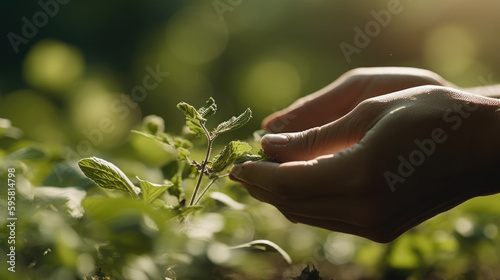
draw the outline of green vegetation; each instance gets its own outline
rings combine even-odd
[[[360,53],[353,54],[351,64],[347,62],[339,46],[341,42],[354,43],[355,26],[364,27],[373,20],[372,14],[386,8],[389,1],[270,1],[264,0],[222,1],[115,1],[87,0],[58,5],[58,12],[29,37],[23,35],[24,16],[31,23],[36,13],[45,11],[37,2],[11,1],[2,7],[3,34],[0,69],[0,254],[0,279],[93,279],[207,279],[207,272],[215,279],[292,279],[313,273],[316,267],[322,279],[492,279],[500,275],[500,196],[481,197],[467,202],[420,225],[389,244],[378,244],[358,237],[288,222],[276,209],[249,196],[243,188],[225,176],[232,162],[260,159],[257,129],[264,117],[288,105],[298,98],[322,88],[343,73],[356,67],[379,66],[409,66],[429,69],[464,87],[498,83],[500,38],[497,34],[499,1],[401,1],[403,8]],[[15,243],[10,245],[9,194],[9,179],[15,179]],[[11,31],[27,39],[14,52],[6,35]],[[224,131],[248,116],[247,107],[252,108],[252,118],[245,126],[228,133]],[[15,273],[8,270],[9,252],[15,245]]]

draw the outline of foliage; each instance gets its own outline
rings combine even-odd
[[[246,127],[218,137],[212,152],[224,150],[217,143],[237,139],[246,140],[255,152],[259,147],[257,139],[245,139],[266,115],[291,103],[302,95],[318,90],[346,71],[356,67],[395,65],[428,68],[463,87],[497,83],[500,66],[495,46],[500,44],[496,28],[500,20],[492,2],[460,2],[407,1],[402,14],[393,16],[390,23],[347,63],[338,45],[342,42],[353,44],[355,26],[363,31],[367,23],[374,23],[371,11],[383,11],[389,1],[367,1],[362,5],[355,1],[265,1],[101,1],[91,0],[43,7],[39,2],[12,1],[3,7],[4,33],[0,81],[0,185],[5,186],[8,168],[16,168],[16,274],[0,269],[0,279],[206,279],[208,270],[217,279],[290,279],[301,274],[307,264],[316,266],[324,279],[495,279],[500,274],[499,196],[477,198],[425,222],[386,246],[359,238],[288,222],[277,210],[252,198],[234,183],[224,178],[224,171],[215,174],[220,177],[212,184],[196,207],[180,208],[179,202],[192,194],[199,171],[190,161],[202,163],[206,153],[203,130],[195,124],[187,124],[194,132],[168,135],[162,131],[177,131],[182,115],[171,108],[181,100],[194,104],[214,95],[223,109],[213,116],[218,106],[205,105],[200,117],[219,123],[251,106],[254,117]],[[99,187],[82,173],[77,164],[80,159],[94,156],[116,166],[139,191],[139,195]],[[295,264],[289,265],[276,253],[259,254],[256,248],[236,249],[232,247],[263,239],[273,240],[289,254]],[[7,191],[2,186],[0,195],[0,262],[6,263],[9,247],[6,215]],[[22,37],[15,53],[8,38],[10,32]],[[261,158],[249,154],[236,159],[234,163]],[[206,188],[213,179],[204,174],[201,186]],[[414,33],[411,46],[402,37]],[[171,73],[168,77],[150,74],[155,71]],[[181,226],[178,216],[190,216]]]
[[[194,145],[188,140],[180,136],[170,136],[163,131],[164,121],[157,116],[147,116],[144,120],[144,127],[147,131],[133,131],[136,133],[165,145],[177,151],[177,165],[188,169],[195,170],[196,174],[193,179],[193,172],[185,172],[181,169],[170,180],[166,179],[160,184],[153,183],[136,177],[139,183],[139,187],[135,186],[120,168],[105,160],[95,157],[81,159],[78,164],[83,173],[103,189],[117,190],[129,195],[133,199],[119,198],[88,197],[82,203],[83,207],[89,215],[101,218],[105,217],[103,221],[111,220],[119,205],[123,207],[130,204],[130,209],[142,210],[153,223],[151,227],[160,228],[168,221],[175,221],[179,223],[175,226],[182,232],[191,228],[186,219],[189,214],[201,209],[197,204],[215,182],[228,175],[219,175],[235,161],[244,159],[261,160],[266,158],[259,155],[250,155],[252,148],[248,143],[237,141],[232,141],[224,147],[211,161],[210,156],[215,138],[221,134],[241,127],[251,119],[251,110],[247,109],[240,115],[223,122],[210,132],[206,126],[207,118],[215,114],[217,107],[214,99],[210,98],[203,107],[196,109],[192,106],[184,102],[178,103],[177,108],[183,112],[186,118],[186,125],[196,137],[205,136],[208,143],[205,158],[200,162],[189,159],[190,153],[189,149]],[[265,251],[269,249],[278,253],[284,258],[287,263],[291,264],[291,258],[286,252],[273,242],[266,240],[256,240],[241,245],[230,247],[231,250],[246,248],[258,248]],[[184,179],[192,179],[196,181],[189,204],[185,206],[184,191],[181,186]],[[208,176],[210,181],[198,196],[204,174]],[[173,260],[167,270],[171,273],[176,271],[175,266],[179,265],[179,260]],[[175,201],[161,198],[166,192]],[[140,248],[133,248],[140,251],[152,249],[147,246]],[[122,236],[121,226],[113,231]],[[163,253],[169,256],[173,252],[167,251]],[[149,238],[146,236],[135,236],[139,238]],[[144,205],[138,203],[141,198]],[[126,241],[120,246],[127,246]]]
[[[437,277],[453,278],[462,275],[486,279],[499,273],[500,247],[497,197],[488,197],[468,202],[408,232],[389,245],[376,244],[360,238],[299,225],[291,225],[268,206],[255,201],[225,178],[229,165],[249,160],[269,160],[260,150],[257,155],[249,153],[259,146],[255,141],[231,141],[214,156],[210,156],[214,140],[222,129],[207,129],[207,121],[217,109],[214,99],[209,99],[205,106],[198,109],[184,103],[180,106],[186,115],[186,125],[191,130],[180,135],[165,134],[163,118],[152,115],[145,117],[142,125],[131,134],[133,141],[146,140],[141,152],[156,145],[171,158],[158,167],[138,165],[130,149],[123,160],[123,152],[110,156],[117,165],[96,156],[79,160],[80,172],[71,161],[63,161],[51,147],[23,139],[21,131],[4,120],[2,140],[0,180],[6,181],[8,169],[15,168],[16,190],[16,272],[0,271],[0,278],[7,279],[204,279],[210,274],[215,279],[226,279],[230,276],[254,279],[321,279],[315,267],[320,267],[322,279],[334,279],[344,271],[353,270],[364,279],[399,278],[431,279]],[[235,117],[223,122],[227,129],[239,127],[244,117]],[[7,240],[6,213],[2,210],[0,240]],[[6,208],[5,190],[1,189],[0,208]],[[4,253],[11,249],[4,241],[0,246]],[[190,194],[192,203],[186,203],[186,194]],[[7,262],[5,253],[0,259]],[[269,252],[265,256],[257,252]]]

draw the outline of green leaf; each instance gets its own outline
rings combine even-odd
[[[240,156],[234,161],[234,164],[239,164],[243,163],[247,161],[275,161],[275,160],[269,157],[263,150],[264,149],[260,149],[257,155],[253,154],[247,153]]]
[[[265,159],[260,155],[256,155],[248,153],[240,156],[234,160],[234,164],[240,164],[249,161],[260,161]]]
[[[165,133],[159,133],[158,135],[154,135],[140,131],[132,130],[132,132],[153,140],[162,144],[165,144],[177,150],[177,154],[178,158],[182,160],[186,160],[190,153],[188,149],[192,147],[192,143],[189,141],[180,137],[173,137]]]
[[[185,149],[187,148],[180,147],[178,149],[177,147],[178,159],[181,160],[188,160],[188,157],[190,154],[189,150]]]
[[[19,128],[13,127],[11,121],[8,119],[0,118],[0,138],[5,136],[10,138],[17,139],[21,138],[21,137],[23,133]]]
[[[232,141],[227,145],[226,145],[222,151],[218,155],[214,157],[213,162],[209,165],[212,169],[214,173],[219,172],[223,170],[231,164],[239,157],[243,155],[247,154],[251,151],[251,147],[248,143],[237,141]]]
[[[187,103],[183,102],[182,102],[177,105],[177,108],[183,112],[187,119],[191,120],[196,121],[206,122],[206,119],[202,117],[198,111],[192,106]]]
[[[138,177],[136,177],[139,181],[140,187],[142,191],[142,197],[144,201],[148,204],[150,204],[159,197],[170,187],[174,185],[171,181],[167,181],[163,184],[157,184],[149,182],[145,180],[143,180]]]
[[[186,125],[190,130],[194,132],[197,137],[201,136],[201,135],[205,134],[204,130],[203,130],[202,126],[206,121],[206,119],[192,106],[187,103],[183,102],[182,102],[177,105],[177,108],[183,112],[186,117]]]
[[[164,119],[156,115],[149,115],[143,118],[143,126],[145,130],[154,135],[156,135],[160,133],[163,133],[165,128]]]
[[[193,205],[191,206],[186,206],[176,207],[172,210],[174,210],[176,214],[176,216],[185,217],[192,213],[193,213],[204,208],[204,206],[198,205]]]
[[[135,130],[131,130],[132,133],[136,133],[137,134],[153,140],[163,144],[166,144],[170,146],[175,146],[174,143],[174,141],[168,135],[163,133],[159,135],[154,135],[147,133]]]
[[[13,160],[27,160],[38,159],[46,157],[46,155],[45,151],[40,148],[32,146],[27,146],[29,147],[22,148],[10,154],[6,157],[6,159]]]
[[[184,191],[181,186],[182,182],[182,178],[181,175],[176,175],[171,179],[173,184],[172,186],[168,188],[168,193],[173,196],[177,198],[179,202],[183,199],[184,195]]]
[[[193,146],[192,142],[181,137],[175,137],[172,139],[175,147],[178,148],[180,147],[188,149],[192,147]]]
[[[237,117],[232,116],[229,120],[222,123],[217,126],[213,132],[214,137],[222,133],[223,133],[237,129],[243,126],[244,125],[251,119],[252,115],[252,111],[248,107],[242,114]]]
[[[199,121],[195,121],[188,119],[186,121],[186,125],[194,134],[196,138],[200,137],[203,135],[205,135],[205,132],[202,127]]]
[[[213,192],[208,196],[214,200],[218,201],[227,206],[233,209],[237,210],[241,210],[245,209],[245,205],[241,203],[236,201],[232,198],[226,194],[219,192]]]
[[[292,261],[290,255],[279,246],[276,244],[268,240],[255,240],[250,242],[236,246],[230,248],[233,249],[251,249],[263,251],[274,251],[280,254],[283,258],[288,264],[292,264]]]
[[[217,109],[217,106],[214,99],[211,96],[208,101],[207,99],[205,106],[198,109],[198,113],[204,118],[207,118],[211,116],[216,113]]]
[[[109,162],[99,158],[95,157],[85,158],[79,161],[78,164],[80,168],[86,176],[94,181],[98,185],[103,188],[109,189],[113,189],[123,191],[128,193],[135,197],[141,192],[139,188],[135,186],[121,170],[113,164]]]

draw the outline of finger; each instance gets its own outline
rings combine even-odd
[[[359,211],[367,205],[354,204],[347,200],[345,196],[338,196],[335,198],[325,198],[327,203],[325,204],[321,197],[314,203],[298,200],[289,201],[293,206],[274,205],[287,219],[294,223],[302,223],[334,231],[352,234],[364,237],[377,242],[386,243],[391,241],[414,225],[394,227],[393,223],[378,221],[371,221],[363,224],[358,222],[363,219],[355,218],[354,215],[358,215],[364,211]],[[242,184],[252,196],[262,202],[272,203],[280,200],[273,194],[256,186],[245,183]],[[322,209],[322,207],[310,206],[314,204],[316,205],[330,205],[333,207],[326,209]],[[336,213],[335,217],[328,217],[326,213]],[[366,222],[371,217],[363,218]],[[350,210],[353,213],[349,214],[345,212]],[[354,217],[349,219],[345,217]]]
[[[345,79],[342,77],[336,81],[316,92],[297,100],[291,105],[283,110],[273,113],[262,121],[262,127],[266,130],[273,133],[288,132],[298,132],[309,128],[323,125],[340,117],[349,111],[356,105],[351,98],[347,98],[343,95],[351,94],[353,89],[347,89],[348,84],[342,83]],[[354,86],[348,85],[351,88]]]
[[[297,161],[280,164],[271,162],[248,162],[234,166],[231,172],[231,176],[251,185],[255,185],[276,195],[283,198],[292,199],[325,195],[331,194],[352,193],[356,191],[363,183],[365,169],[362,157],[356,156],[363,153],[350,149],[340,153],[307,161]]]
[[[280,162],[310,160],[322,155],[333,154],[352,147],[362,139],[367,131],[373,127],[382,117],[387,106],[384,102],[372,101],[361,102],[353,111],[339,119],[326,125],[309,129],[301,132],[293,133],[271,134],[265,135],[261,140],[261,145],[266,154]]]
[[[376,67],[374,68],[363,68],[355,69],[346,73],[334,82],[319,91],[298,100],[287,108],[271,115],[262,122],[263,128],[273,133],[290,132],[296,132],[323,125],[339,118],[344,115],[352,109],[360,102],[366,99],[377,96],[414,87],[424,85],[440,85],[456,87],[435,73],[426,70],[414,68],[384,67]]]

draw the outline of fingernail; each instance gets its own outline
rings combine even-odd
[[[238,178],[239,177],[239,173],[240,173],[243,167],[241,164],[235,164],[232,168],[230,172],[230,177]]]
[[[287,135],[283,134],[268,134],[263,137],[263,139],[272,145],[279,145],[283,146],[287,144],[289,142],[289,138]]]

